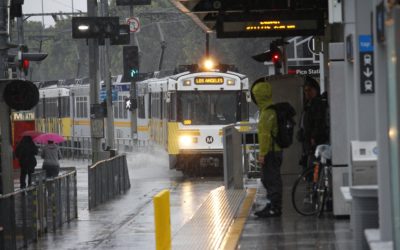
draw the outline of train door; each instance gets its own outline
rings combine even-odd
[[[31,119],[28,120],[29,116],[26,115],[27,113],[22,114],[18,112],[19,113],[13,113],[12,127],[13,129],[13,145],[12,143],[14,152],[16,148],[16,146],[21,139],[22,137],[22,133],[26,131],[35,130],[35,120]],[[14,168],[20,168],[18,160],[15,157],[13,160],[13,164]]]

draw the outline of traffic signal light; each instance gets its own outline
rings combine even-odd
[[[125,98],[125,108],[130,111],[132,111],[136,109],[137,109],[137,99],[133,98]]]
[[[270,46],[271,61],[273,62],[275,69],[275,74],[281,74],[280,69],[281,71],[282,65],[282,52],[275,43],[271,43]]]
[[[75,39],[101,38],[109,38],[114,37],[119,35],[119,17],[72,17],[72,37]]]
[[[259,54],[252,56],[253,59],[259,62],[271,62],[274,64],[275,70],[275,74],[281,74],[280,70],[282,69],[283,54],[281,50],[275,42],[271,42],[269,50],[260,54]]]
[[[24,4],[24,0],[11,0],[10,5],[10,18],[12,19],[16,17],[21,17],[22,15],[22,5]]]
[[[139,75],[139,55],[138,46],[124,46],[123,49],[123,65],[124,69],[123,76],[123,81],[132,81],[137,79]]]
[[[20,71],[24,72],[24,73],[27,77],[30,64],[30,61],[40,61],[44,60],[47,56],[47,53],[29,53],[28,51],[28,47],[24,45],[22,45],[19,47],[18,56],[18,67]]]

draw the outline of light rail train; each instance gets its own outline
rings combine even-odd
[[[137,133],[136,137],[139,143],[156,143],[164,147],[169,155],[170,168],[174,168],[190,175],[202,173],[205,168],[212,171],[222,172],[223,164],[222,128],[229,124],[240,122],[247,122],[249,118],[249,105],[250,99],[248,78],[244,75],[230,71],[222,72],[217,71],[199,72],[186,72],[159,78],[155,77],[137,82]],[[90,119],[89,84],[81,83],[59,84],[40,88],[40,100],[35,109],[36,129],[40,131],[59,133],[68,139],[74,137],[90,137]],[[113,79],[113,96],[115,139],[126,139],[131,138],[131,113],[125,107],[125,101],[130,95],[130,83],[121,82],[122,76]]]
[[[228,71],[226,72],[186,72],[159,79],[155,78],[142,81],[137,83],[138,105],[138,139],[155,141],[166,149],[169,155],[170,168],[175,168],[189,174],[203,174],[205,169],[222,173],[223,159],[222,128],[229,124],[240,122],[247,122],[249,118],[249,105],[250,99],[248,77],[238,73]]]

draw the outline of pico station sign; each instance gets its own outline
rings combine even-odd
[[[319,65],[302,65],[300,66],[288,66],[288,74],[294,75],[306,75],[318,77],[320,76],[320,69]]]

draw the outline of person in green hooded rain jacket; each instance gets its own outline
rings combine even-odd
[[[274,110],[269,108],[273,103],[272,100],[272,87],[270,83],[263,81],[258,81],[253,84],[252,91],[253,100],[259,108],[260,113],[258,126],[259,155],[258,160],[261,166],[261,180],[267,191],[267,197],[268,201],[265,207],[261,210],[256,212],[255,215],[259,217],[276,217],[281,215],[282,205],[282,179],[280,170],[283,156],[281,148],[274,142],[273,137],[277,136],[278,128],[276,113]]]

